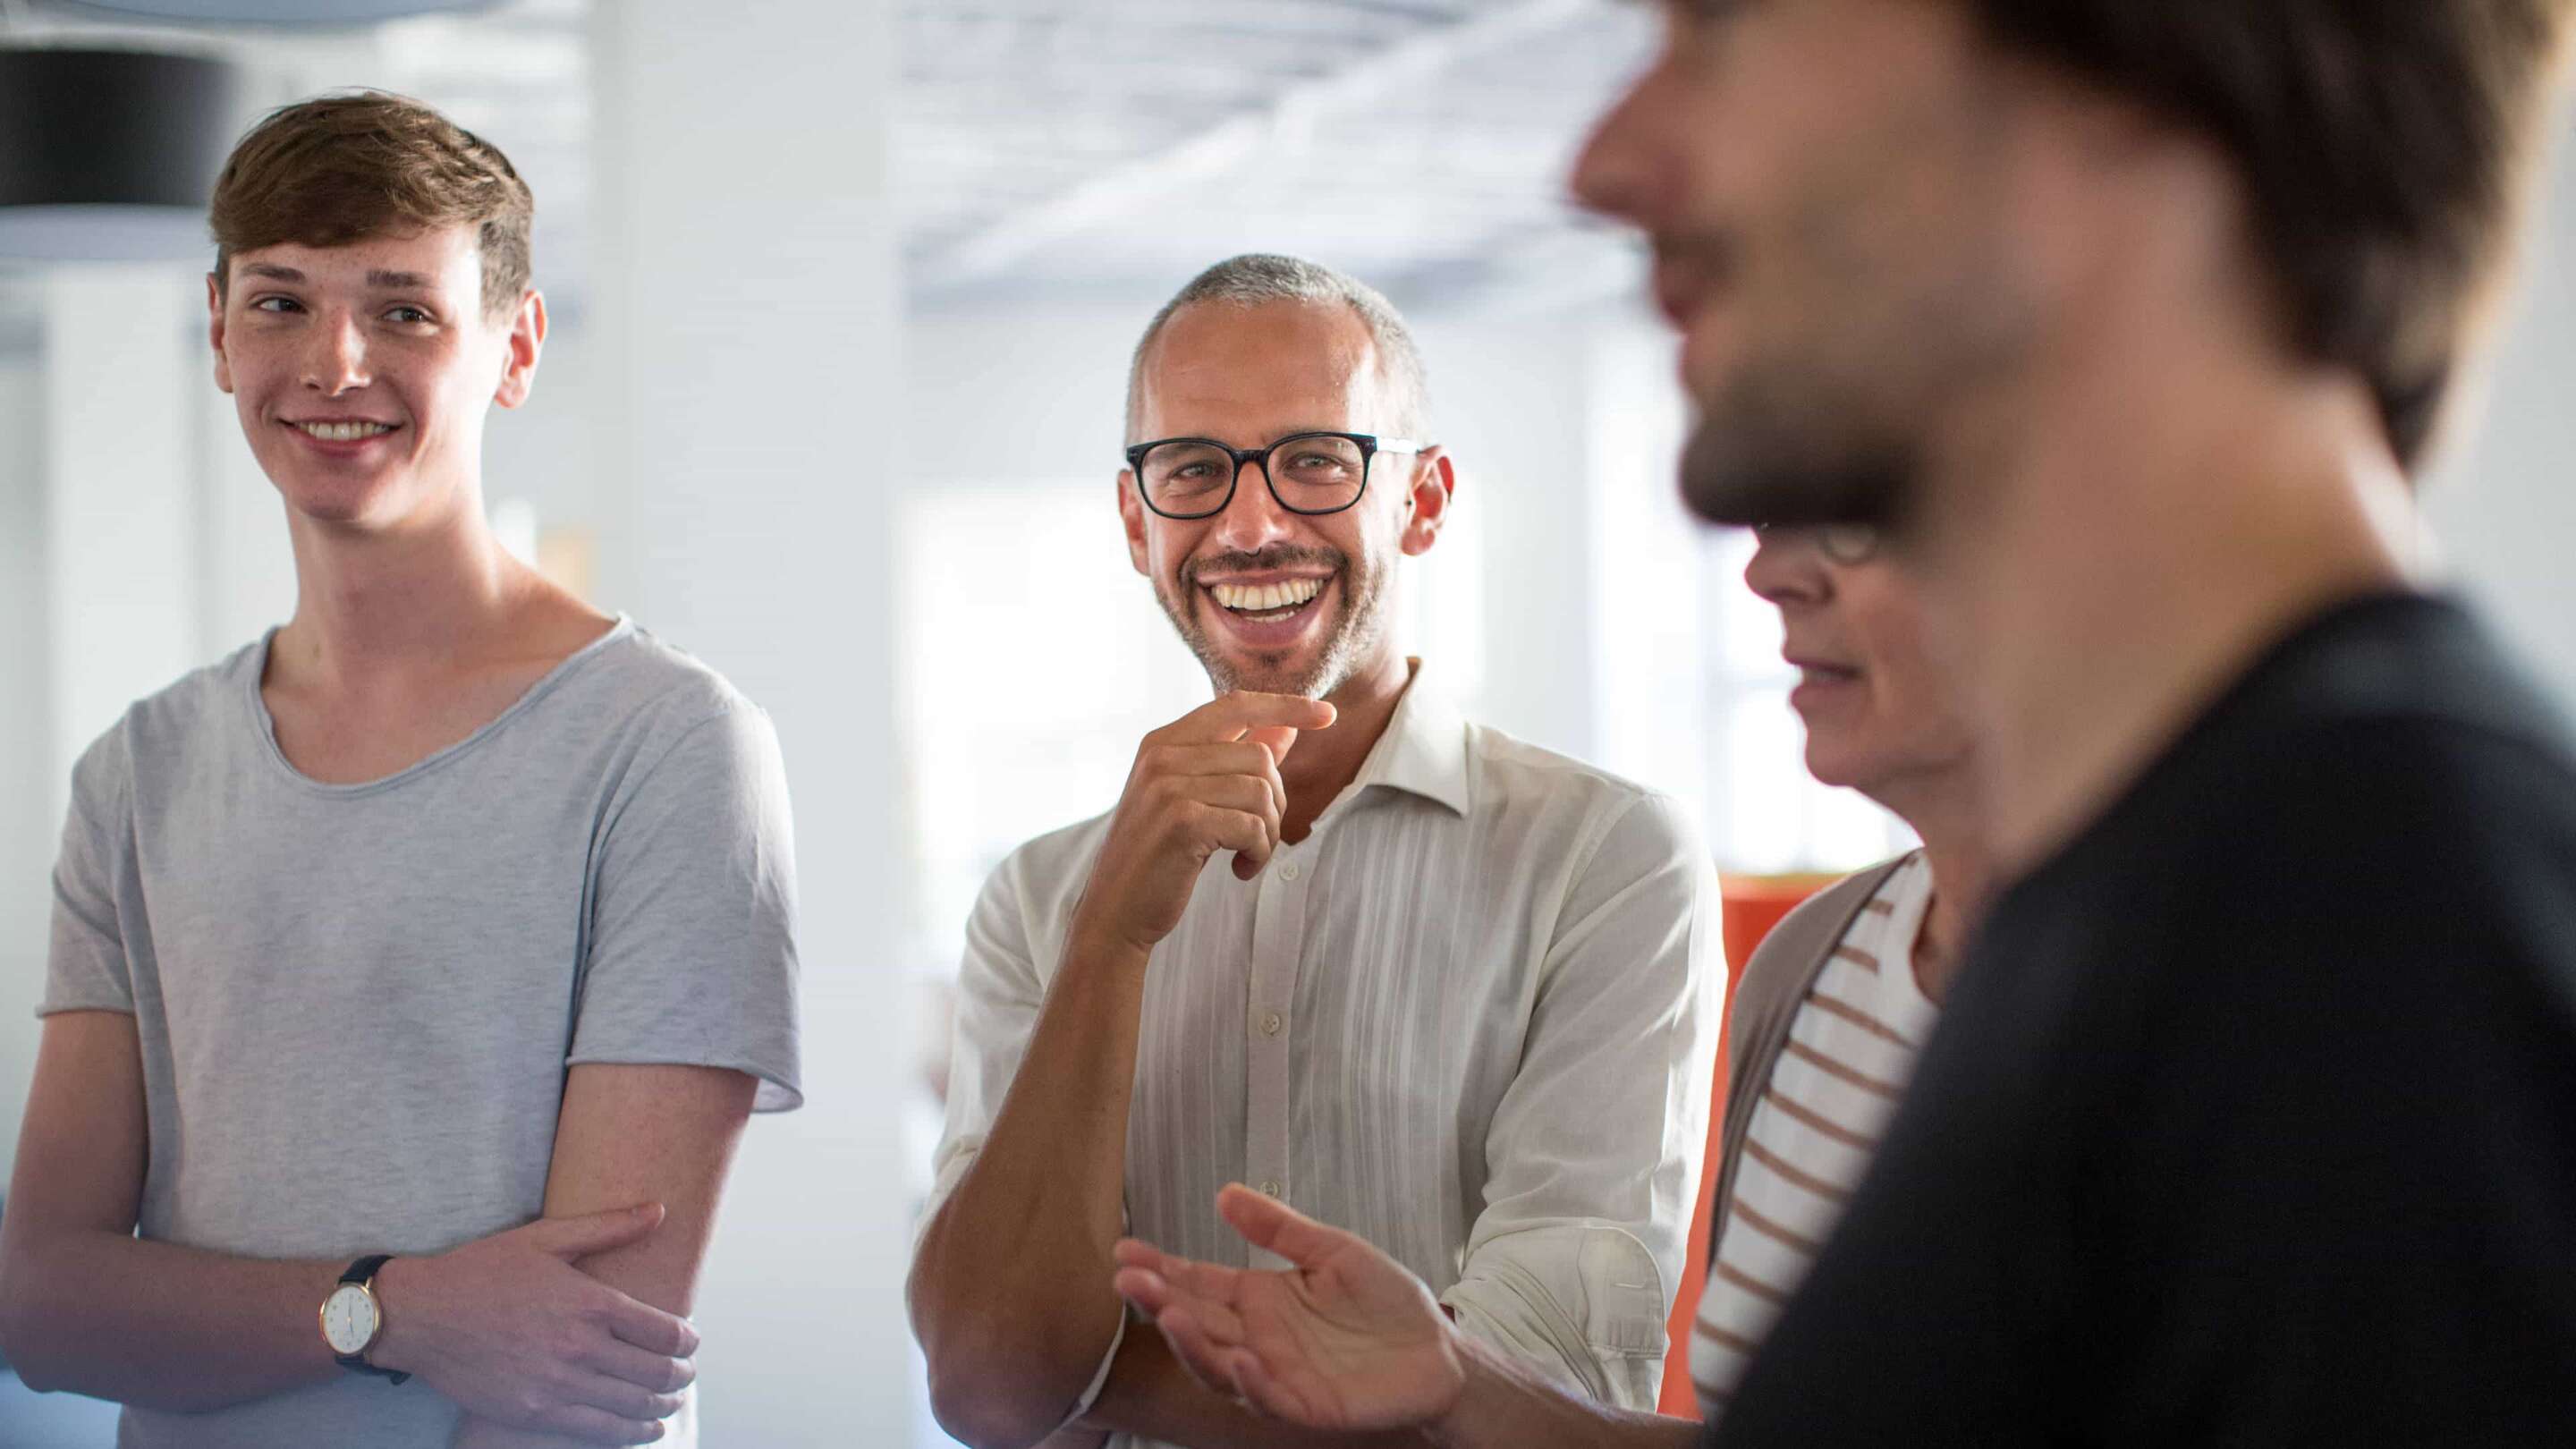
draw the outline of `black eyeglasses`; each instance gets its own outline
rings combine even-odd
[[[1125,450],[1143,501],[1157,515],[1178,520],[1209,518],[1229,507],[1243,465],[1257,464],[1274,498],[1288,511],[1306,515],[1330,514],[1353,507],[1364,493],[1371,461],[1380,452],[1419,452],[1423,445],[1410,440],[1355,433],[1305,432],[1284,437],[1263,448],[1236,449],[1213,439],[1185,437],[1135,444]]]
[[[1766,540],[1782,535],[1811,537],[1822,554],[1831,562],[1848,567],[1866,563],[1877,555],[1882,544],[1879,530],[1872,525],[1859,523],[1816,525],[1787,525],[1761,524],[1753,526],[1757,538]]]

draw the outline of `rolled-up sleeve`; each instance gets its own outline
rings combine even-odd
[[[1666,1322],[1680,1278],[1704,1151],[1724,976],[1715,874],[1684,812],[1668,797],[1642,795],[1612,818],[1569,887],[1542,969],[1520,1068],[1501,1102],[1488,1135],[1485,1204],[1472,1229],[1459,1281],[1441,1296],[1462,1329],[1602,1403],[1646,1411],[1658,1400],[1667,1341]]]

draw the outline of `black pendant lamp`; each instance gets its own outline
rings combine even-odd
[[[214,180],[240,126],[236,67],[214,59],[133,51],[30,48],[0,50],[0,257],[45,261],[183,260],[211,255],[205,211]]]
[[[242,24],[349,26],[436,12],[451,12],[491,8],[498,0],[80,0],[86,8],[188,22]]]

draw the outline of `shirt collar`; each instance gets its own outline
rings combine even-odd
[[[1431,799],[1464,817],[1471,807],[1466,720],[1454,703],[1439,687],[1431,669],[1418,659],[1412,659],[1412,677],[1386,729],[1363,764],[1345,798],[1354,801],[1374,787],[1386,787]]]

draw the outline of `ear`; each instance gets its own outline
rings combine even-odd
[[[1117,479],[1117,503],[1132,565],[1138,574],[1151,578],[1151,571],[1145,533],[1147,520],[1132,469],[1121,469]]]
[[[542,294],[531,288],[523,296],[512,318],[504,369],[494,395],[494,401],[501,407],[514,409],[522,405],[530,395],[539,358],[548,330],[548,318]]]
[[[1455,492],[1454,465],[1445,450],[1435,445],[1425,448],[1417,457],[1412,470],[1408,497],[1411,505],[1400,539],[1402,552],[1416,557],[1428,551],[1436,540]]]
[[[224,295],[217,276],[211,272],[206,277],[208,312],[208,341],[214,357],[214,380],[220,391],[230,395],[235,389],[225,349],[226,319]]]

